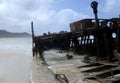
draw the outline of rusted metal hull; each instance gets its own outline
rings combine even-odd
[[[115,57],[119,60],[120,60],[120,54],[116,49],[114,52]]]

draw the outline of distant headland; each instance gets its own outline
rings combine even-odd
[[[28,32],[17,33],[9,32],[5,30],[0,30],[0,38],[7,38],[20,37],[18,38],[25,37],[31,37],[31,34],[27,33]]]

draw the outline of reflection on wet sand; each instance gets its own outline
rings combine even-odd
[[[70,83],[85,83],[87,82],[83,81],[82,82],[83,76],[80,69],[76,68],[77,67],[84,64],[81,61],[81,57],[77,56],[74,56],[73,59],[67,60],[69,59],[65,58],[66,53],[58,53],[58,51],[54,50],[50,50],[45,52],[44,55],[46,61],[49,65],[49,66],[44,64],[42,60],[39,58],[32,57],[31,43],[31,39],[30,38],[28,39],[23,38],[23,39],[16,38],[12,38],[12,39],[8,41],[8,39],[0,39],[3,42],[0,42],[0,83],[59,83],[59,81],[55,79],[55,74],[54,76],[53,72],[56,73],[65,74],[69,80]],[[18,43],[22,42],[21,43],[21,44]],[[3,49],[1,48],[4,47]],[[95,81],[94,83],[96,83]]]
[[[37,59],[32,57],[31,44],[31,39],[29,38],[25,39],[27,38],[13,38],[9,39],[3,38],[4,39],[0,39],[1,43],[0,41],[0,83],[59,83],[58,81],[54,79],[54,75],[48,70],[47,65],[46,67],[43,63],[42,65],[42,61],[38,58]]]
[[[36,83],[60,83],[54,78],[54,74],[49,70],[48,69],[46,65],[42,63],[44,62],[38,58],[33,60],[31,65],[33,65],[31,67],[32,71],[31,69],[31,74],[32,78],[31,76],[33,82]]]
[[[22,57],[20,52],[20,55],[15,56],[17,55],[5,57],[0,58],[0,73],[1,71],[0,76],[0,81],[3,81],[0,83],[28,83],[29,79],[29,67],[30,65],[29,64],[30,62],[27,55],[23,56]]]

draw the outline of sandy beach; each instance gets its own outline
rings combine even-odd
[[[44,56],[45,60],[48,65],[43,64],[43,61],[39,58],[34,58],[32,57],[32,53],[31,48],[32,50],[31,38],[25,39],[27,38],[13,38],[9,39],[0,39],[1,43],[0,41],[0,83],[60,83],[59,81],[55,79],[55,74],[63,74],[68,78],[69,82],[70,83],[98,83],[94,81],[84,81],[84,74],[80,72],[83,70],[87,70],[87,68],[76,68],[83,65],[85,65],[86,64],[82,62],[83,58],[83,56],[79,56],[75,55],[71,52],[69,52],[69,54],[73,55],[73,59],[69,59],[69,60],[64,56],[68,53],[67,52],[58,53],[60,52],[58,50],[54,50],[52,49],[44,52]]]
[[[50,51],[45,51],[44,56],[46,61],[49,66],[47,67],[55,74],[64,74],[67,78],[69,82],[70,83],[100,83],[96,81],[84,80],[85,76],[82,72],[81,74],[81,71],[86,70],[91,68],[79,68],[77,67],[85,65],[87,64],[82,62],[82,61],[84,57],[84,55],[80,56],[76,55],[71,52],[67,52],[59,53],[59,50],[48,50]],[[73,59],[66,59],[68,58],[64,55],[68,54],[73,55]]]
[[[8,39],[2,38],[4,39],[0,39],[1,43],[0,41],[0,83],[58,83],[56,82],[60,83],[58,81],[54,79],[54,75],[51,74],[46,66],[42,64],[42,62],[39,58],[37,59],[32,57],[32,53],[31,50],[32,49],[31,44],[31,38],[12,38]]]

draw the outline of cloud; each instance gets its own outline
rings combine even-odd
[[[66,22],[69,23],[72,21],[80,19],[87,17],[89,16],[82,14],[78,13],[75,11],[71,9],[64,9],[60,11],[57,13],[57,16],[59,20],[58,19],[59,23],[64,24],[66,24]]]
[[[47,13],[50,13],[46,11],[48,11],[51,6],[51,5],[53,2],[53,0],[33,0],[35,1],[31,0],[21,0],[23,1],[19,0],[1,0],[0,3],[0,13],[1,11],[0,17],[1,21],[0,19],[0,28],[2,29],[6,29],[10,31],[15,31],[19,32],[24,31],[30,31],[30,21],[34,20],[35,19],[41,20],[45,20],[47,16]]]
[[[90,17],[81,13],[79,13],[71,9],[63,9],[56,11],[54,8],[54,4],[58,1],[54,0],[1,0],[0,3],[0,13],[0,29],[5,29],[12,32],[31,32],[30,23],[32,21],[34,21],[34,25],[35,33],[37,34],[41,34],[48,31],[53,32],[59,32],[61,30],[65,30],[69,31],[69,23],[83,18]],[[60,1],[64,1],[62,0],[57,0]]]
[[[104,8],[103,7],[105,13],[106,12],[110,12],[119,11],[120,13],[119,7],[120,9],[120,0],[106,0],[106,4]]]
[[[70,24],[72,22],[77,21],[84,18],[89,17],[89,16],[82,14],[72,10],[73,9],[63,9],[59,11],[52,11],[52,9],[50,14],[48,14],[49,16],[48,15],[49,19],[48,17],[45,21],[41,20],[43,21],[38,20],[38,23],[35,24],[39,24],[35,27],[40,26],[37,28],[37,32],[35,33],[39,33],[40,31],[43,32],[49,32],[47,31],[54,32],[64,31],[62,30],[66,31],[70,31],[69,23]]]

